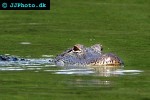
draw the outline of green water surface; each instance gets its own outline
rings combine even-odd
[[[6,54],[17,55],[23,57],[29,57],[38,58],[44,55],[56,55],[67,49],[75,44],[79,43],[88,46],[98,43],[102,44],[105,52],[112,52],[116,54],[123,59],[125,65],[124,70],[139,70],[144,71],[138,74],[132,75],[120,75],[108,77],[92,75],[64,75],[52,74],[52,72],[44,71],[40,70],[38,71],[0,71],[0,100],[150,100],[150,38],[150,0],[51,0],[51,10],[43,11],[13,11],[15,10],[7,11],[0,11],[0,54]],[[47,69],[56,70],[60,68],[54,67],[50,67]],[[26,42],[31,44],[22,44],[22,42]]]

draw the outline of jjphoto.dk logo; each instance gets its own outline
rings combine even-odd
[[[8,6],[8,4],[4,2],[3,4],[2,2],[2,8],[7,8]]]
[[[28,3],[29,4],[19,3],[11,3],[9,7],[12,8],[31,8],[42,7],[40,8],[44,7],[42,8],[46,7],[46,4],[45,3],[41,3],[37,5],[36,4],[32,4]]]
[[[50,0],[0,0],[0,10],[50,10]]]

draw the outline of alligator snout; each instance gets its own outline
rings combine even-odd
[[[104,66],[122,66],[125,64],[123,62],[119,57],[112,53],[105,53],[107,54],[102,54],[101,57],[98,58],[94,65],[97,66],[101,66],[99,65]]]

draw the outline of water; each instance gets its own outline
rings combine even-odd
[[[112,76],[127,75],[135,75],[139,74],[143,72],[142,70],[126,70],[122,68],[112,67],[81,67],[74,66],[60,67],[56,66],[53,62],[52,64],[52,58],[48,58],[53,56],[51,55],[42,55],[42,58],[38,58],[38,59],[31,58],[27,60],[23,61],[0,61],[0,71],[18,71],[31,70],[35,72],[43,71],[46,72],[51,72],[52,74],[56,74],[73,75],[86,75],[103,76],[108,77]]]
[[[76,99],[81,98],[79,99],[85,100],[83,99],[89,100],[93,99],[98,100],[101,98],[104,100],[114,100],[111,98],[115,98],[120,100],[124,100],[130,97],[131,99],[128,100],[149,100],[149,81],[148,74],[149,73],[144,70],[140,70],[132,69],[128,70],[127,71],[126,66],[121,68],[109,67],[93,67],[95,68],[87,67],[76,67],[74,66],[60,67],[53,64],[51,59],[52,55],[42,55],[42,57],[37,59],[33,58],[29,58],[28,60],[24,61],[1,61],[0,64],[0,94],[1,100],[11,99],[12,100],[16,100],[16,98],[20,98],[17,100],[21,100],[20,99],[21,96],[22,100],[28,100],[29,98],[33,100],[44,100],[51,99],[62,100],[62,96],[64,100],[69,100],[73,98]]]

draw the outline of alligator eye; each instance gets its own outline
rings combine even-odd
[[[75,45],[73,48],[74,51],[80,51],[80,48],[79,47]]]
[[[79,47],[78,49],[75,45],[73,49],[74,51],[78,51],[79,49]]]

